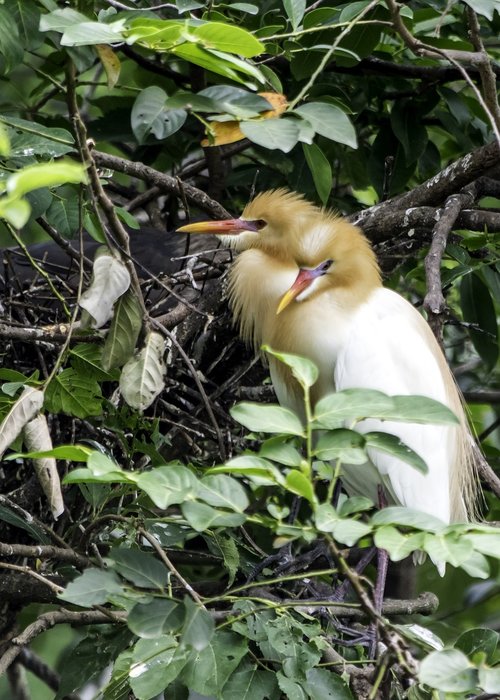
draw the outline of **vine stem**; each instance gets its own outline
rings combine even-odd
[[[289,106],[289,111],[293,110],[297,104],[304,99],[317,79],[322,73],[342,40],[361,19],[364,16],[379,4],[379,0],[373,0],[370,4],[366,6],[360,14],[348,23],[344,30],[341,32],[332,45],[332,46],[325,54],[321,62],[305,86],[291,102]]]

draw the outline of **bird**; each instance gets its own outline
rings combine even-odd
[[[356,425],[360,432],[379,430],[395,435],[424,459],[429,470],[425,475],[394,456],[369,448],[367,464],[361,465],[342,465],[342,482],[348,495],[365,495],[377,505],[382,488],[386,505],[400,505],[436,516],[444,523],[466,522],[474,518],[476,498],[475,446],[459,391],[442,350],[425,319],[410,302],[396,292],[383,286],[380,269],[372,246],[362,231],[338,214],[307,201],[303,195],[281,188],[260,193],[247,204],[239,218],[225,220],[197,222],[181,226],[180,232],[217,234],[238,253],[230,271],[229,302],[242,339],[257,349],[263,346],[309,358],[319,368],[319,376],[310,393],[313,405],[332,392],[353,388],[374,389],[389,395],[422,395],[436,400],[447,406],[458,418],[458,425],[419,424],[369,419]],[[287,367],[271,356],[269,362],[271,381],[280,404],[303,416],[303,392]]]

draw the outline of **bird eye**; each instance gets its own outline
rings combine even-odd
[[[334,260],[330,259],[322,263],[319,267],[319,271],[323,273],[326,273],[329,269],[333,263],[333,261]]]
[[[264,219],[261,219],[253,221],[253,223],[258,231],[259,231],[264,228],[267,224],[267,221],[263,220]]]

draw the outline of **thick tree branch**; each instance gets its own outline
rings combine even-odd
[[[489,144],[479,148],[452,163],[434,176],[408,192],[380,203],[348,217],[351,222],[361,227],[372,241],[377,242],[388,238],[393,233],[385,231],[385,236],[382,232],[380,223],[384,221],[386,215],[398,210],[405,212],[415,207],[439,205],[451,195],[457,193],[464,187],[484,174],[489,169],[497,165],[500,157],[500,150],[497,143],[494,141]]]
[[[100,167],[112,169],[140,179],[151,185],[157,186],[159,190],[181,196],[179,181],[172,176],[166,175],[140,162],[134,162],[121,158],[97,151],[93,151],[94,160]],[[209,197],[206,193],[184,182],[182,188],[189,203],[197,207],[214,218],[224,219],[230,217],[229,213],[217,202]]]

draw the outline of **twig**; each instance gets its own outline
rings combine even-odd
[[[138,528],[138,533],[148,541],[155,550],[160,558],[174,576],[178,579],[181,584],[197,604],[204,608],[202,600],[195,590],[193,588],[184,578],[174,566],[165,552],[159,544],[155,537],[142,528]]]
[[[61,548],[49,545],[41,545],[35,546],[19,544],[8,544],[0,541],[0,556],[7,557],[24,557],[42,559],[53,559],[73,564],[81,568],[85,568],[91,565],[90,560],[71,549]]]
[[[27,626],[22,633],[10,640],[10,646],[0,659],[0,677],[6,670],[13,663],[20,653],[23,647],[29,644],[33,639],[54,626],[60,624],[70,624],[76,626],[83,626],[95,624],[109,624],[110,620],[109,614],[96,610],[83,611],[75,612],[64,609],[47,612],[39,616],[36,621]],[[116,621],[126,621],[126,613],[121,611],[114,613]]]

